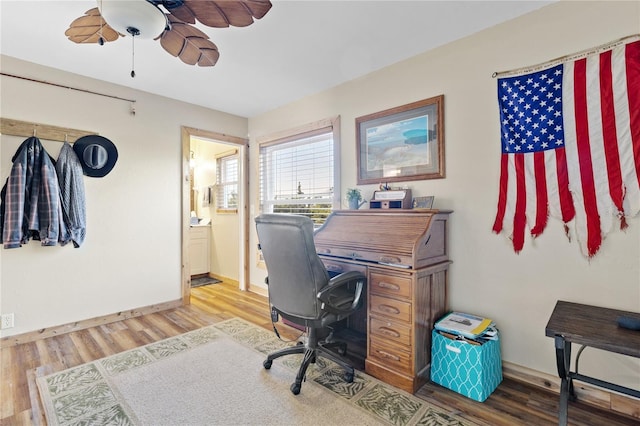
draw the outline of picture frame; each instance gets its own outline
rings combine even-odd
[[[413,208],[420,209],[432,209],[433,207],[434,200],[435,196],[424,196],[422,197],[415,197],[413,200]]]
[[[426,99],[356,118],[355,123],[356,127],[357,165],[358,172],[357,184],[376,184],[415,180],[438,179],[445,177],[444,135],[444,94]]]

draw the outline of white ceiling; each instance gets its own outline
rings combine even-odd
[[[70,42],[64,34],[70,23],[96,5],[96,0],[56,1],[22,1],[0,0],[0,53],[28,61],[246,117],[251,117],[329,88],[547,5],[554,1],[346,1],[272,0],[273,6],[264,18],[245,28],[214,29],[197,24],[219,48],[220,58],[215,67],[201,68],[184,64],[163,50],[158,41],[139,39],[135,41],[135,78],[130,77],[132,62],[132,45],[130,36],[103,45],[80,45]]]

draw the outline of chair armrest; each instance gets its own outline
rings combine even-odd
[[[361,273],[356,271],[349,271],[336,276],[329,280],[328,285],[317,293],[317,299],[321,301],[323,310],[336,314],[348,314],[354,311],[358,306],[361,300],[366,280],[365,276]],[[350,284],[356,284],[356,287],[353,291],[346,288]],[[345,307],[344,301],[346,297],[351,302]],[[342,302],[339,305],[335,302]]]

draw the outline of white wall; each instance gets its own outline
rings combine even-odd
[[[546,231],[535,241],[528,238],[521,254],[515,255],[506,237],[491,232],[496,211],[499,176],[500,141],[495,79],[491,77],[493,72],[532,65],[640,32],[640,2],[574,2],[558,3],[332,89],[250,119],[251,158],[257,158],[257,138],[333,115],[341,115],[342,192],[356,185],[355,118],[364,115],[441,94],[445,94],[446,179],[407,182],[414,196],[435,195],[435,208],[454,210],[450,218],[449,238],[451,265],[449,287],[449,307],[453,309],[487,316],[495,320],[502,333],[502,352],[504,360],[550,374],[556,373],[553,339],[545,337],[545,326],[557,299],[640,312],[640,217],[631,219],[626,233],[615,230],[605,240],[600,253],[591,260],[584,259],[575,241],[567,242],[561,222],[551,219]],[[588,349],[581,358],[581,372],[595,375],[640,389],[640,363],[636,360]],[[261,286],[265,271],[257,266],[253,250],[250,259],[252,286]],[[257,211],[258,205],[257,178],[252,181],[250,201]],[[375,186],[362,186],[363,193],[368,200]],[[250,249],[255,250],[255,231],[251,237]],[[254,162],[252,174],[259,176]]]
[[[212,218],[216,211],[215,204],[215,197],[212,198],[209,205],[204,205],[203,197],[207,187],[215,185],[216,181],[216,156],[218,149],[218,145],[210,141],[195,138],[191,138],[191,151],[194,155],[193,164],[193,168],[194,180],[193,185],[196,190],[195,211],[199,218]]]
[[[42,247],[35,241],[18,249],[0,250],[1,277],[0,312],[15,314],[15,328],[1,331],[3,337],[146,306],[180,299],[181,259],[181,125],[242,137],[247,137],[247,119],[32,64],[3,56],[1,66],[4,72],[136,100],[134,117],[129,112],[130,104],[122,101],[3,76],[0,80],[2,90],[1,117],[98,132],[113,141],[119,152],[119,159],[111,173],[103,178],[84,178],[87,198],[87,236],[84,245],[76,250],[72,246]],[[24,138],[3,135],[1,143],[0,173],[3,185],[11,166],[11,157]],[[62,144],[49,141],[46,146],[55,158]]]

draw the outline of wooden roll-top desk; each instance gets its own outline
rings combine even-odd
[[[366,346],[365,372],[379,379],[414,394],[429,378],[431,347],[431,333],[434,323],[447,312],[447,278],[449,263],[447,240],[447,221],[450,211],[426,210],[381,211],[376,210],[339,210],[331,214],[323,226],[316,231],[315,238],[316,249],[329,271],[342,272],[354,270],[362,272],[367,278],[367,307],[358,315],[353,315],[348,322],[348,329],[367,337],[362,339]]]

